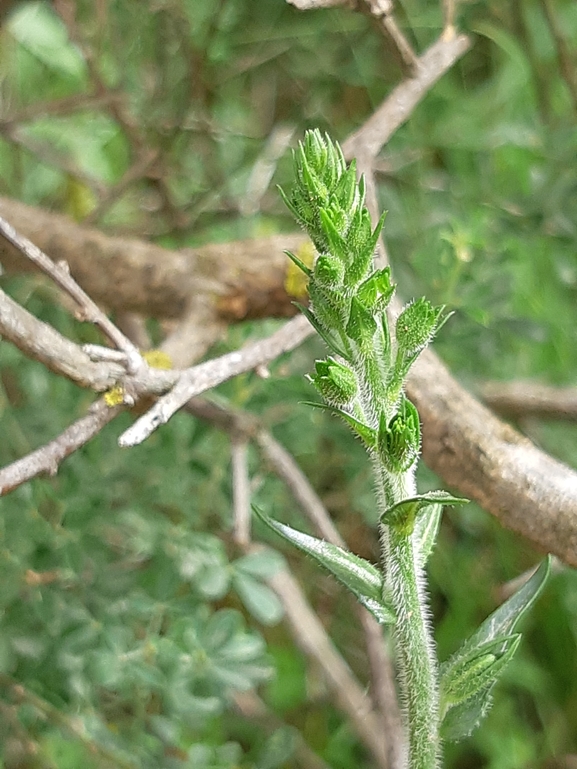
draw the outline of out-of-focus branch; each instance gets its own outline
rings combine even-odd
[[[250,542],[251,517],[250,494],[250,485],[248,465],[248,442],[243,436],[238,434],[231,436],[231,451],[233,506],[233,540],[239,547],[246,547]]]
[[[65,338],[49,325],[39,320],[23,308],[0,289],[0,333],[4,339],[10,341],[26,355],[42,363],[52,371],[67,377],[81,386],[91,388],[98,392],[104,391],[114,386],[118,380],[125,372],[125,367],[112,363],[96,362],[78,345]]]
[[[286,0],[300,10],[312,10],[343,6],[352,8],[355,4],[355,0]]]
[[[415,77],[406,79],[398,85],[369,119],[343,143],[343,150],[347,159],[358,158],[375,158],[382,147],[399,127],[408,119],[417,105],[425,96],[436,82],[441,78],[470,47],[470,39],[464,35],[456,35],[450,38],[440,37],[423,55],[418,58]]]
[[[393,15],[394,9],[394,5],[392,0],[362,0],[368,11],[381,25],[383,30],[392,41],[398,56],[406,72],[412,76],[416,74],[418,65],[418,59],[408,40],[398,25]]]
[[[372,710],[370,701],[331,641],[317,616],[308,603],[297,581],[288,570],[282,570],[269,579],[268,583],[281,600],[285,611],[285,616],[291,628],[296,642],[306,655],[319,665],[335,697],[343,711],[347,713],[355,730],[369,750],[380,769],[389,769],[389,758],[385,743],[385,737],[380,717]]]
[[[13,699],[19,703],[24,703],[32,707],[45,720],[86,747],[88,752],[95,755],[121,769],[135,769],[137,765],[135,761],[115,751],[93,739],[89,736],[82,722],[73,716],[69,716],[6,674],[0,672],[0,686],[8,691]]]
[[[414,367],[408,380],[408,394],[418,408],[423,424],[423,450],[425,462],[451,487],[478,502],[480,506],[494,515],[507,527],[528,538],[537,548],[553,553],[570,565],[577,566],[577,473],[538,449],[511,427],[498,420],[492,413],[458,385],[444,366],[433,353],[425,351]]]
[[[69,426],[61,435],[47,444],[22,458],[0,469],[0,497],[8,493],[32,478],[45,474],[55,475],[61,462],[97,435],[105,425],[121,412],[121,407],[110,408],[102,398],[92,405],[88,413]]]
[[[574,114],[577,114],[577,63],[557,16],[558,11],[554,4],[551,0],[541,0],[541,4],[546,21],[555,44],[560,73],[566,83],[572,103]]]
[[[233,692],[233,707],[242,717],[252,724],[258,723],[265,731],[271,735],[279,729],[286,728],[287,724],[283,721],[271,710],[267,706],[253,690],[246,692]],[[298,730],[294,729],[295,750],[294,748],[297,765],[303,769],[331,769],[308,745]]]
[[[573,421],[577,421],[577,387],[554,387],[534,382],[514,381],[516,382],[487,382],[481,386],[480,393],[483,400],[493,411],[507,418],[539,417],[538,418]]]
[[[189,310],[192,300],[200,296],[210,300],[220,318],[225,321],[272,317],[289,317],[295,314],[292,297],[285,291],[284,284],[288,266],[284,248],[297,252],[308,239],[302,234],[280,235],[250,240],[208,245],[181,251],[172,251],[142,240],[108,236],[97,230],[80,226],[65,216],[49,212],[6,198],[0,198],[0,215],[55,261],[66,261],[73,277],[97,303],[112,310],[133,311],[148,317],[180,319]],[[20,273],[33,270],[35,265],[26,261],[14,247],[0,238],[0,263],[6,271]]]

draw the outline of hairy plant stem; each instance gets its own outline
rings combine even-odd
[[[440,747],[439,732],[439,703],[436,654],[430,625],[425,584],[425,577],[415,537],[385,523],[381,528],[381,545],[385,576],[384,589],[386,598],[394,609],[397,618],[394,627],[394,637],[408,747],[408,769],[434,769],[438,764]],[[394,476],[377,463],[377,479],[382,502],[388,507],[415,495],[416,491],[413,469]]]

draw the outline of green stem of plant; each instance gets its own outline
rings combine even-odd
[[[387,600],[392,604],[397,618],[394,628],[396,655],[399,672],[399,683],[407,733],[409,769],[434,769],[438,764],[440,747],[439,730],[439,701],[436,654],[429,619],[424,573],[413,536],[399,531],[392,526],[383,524],[381,533],[382,555],[385,572],[385,590]],[[383,500],[388,507],[404,499],[414,496],[416,492],[413,470],[394,476],[379,466],[378,478]]]

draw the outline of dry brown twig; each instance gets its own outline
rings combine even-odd
[[[419,57],[416,75],[401,82],[387,97],[368,120],[343,143],[343,150],[347,159],[357,158],[358,162],[370,168],[377,155],[396,130],[409,118],[415,108],[435,84],[470,47],[470,39],[464,35],[456,35],[447,39],[443,36]]]
[[[399,59],[408,74],[413,76],[417,73],[418,65],[418,59],[414,51],[407,38],[397,24],[394,15],[394,4],[392,0],[363,0],[364,4],[371,16],[378,21],[386,35],[392,40]]]
[[[124,366],[112,362],[108,363],[94,361],[86,351],[60,334],[51,326],[40,321],[0,289],[0,333],[5,340],[9,341],[29,357],[42,363],[53,372],[67,377],[81,386],[91,388],[98,392],[102,392],[113,387],[125,372]]]
[[[132,426],[119,437],[119,445],[126,448],[137,445],[145,440],[159,427],[164,424],[194,396],[214,387],[232,377],[270,362],[284,353],[293,349],[313,333],[304,316],[299,316],[286,323],[281,329],[266,339],[251,343],[240,350],[223,355],[220,359],[212,360],[186,370],[181,373],[175,386],[155,403],[147,413],[134,422]]]
[[[486,382],[480,388],[480,395],[483,400],[492,410],[506,418],[518,419],[528,417],[533,417],[558,420],[577,421],[577,388],[573,386],[567,387],[555,387],[529,381],[514,381],[512,382]]]
[[[144,364],[141,355],[133,344],[109,319],[71,276],[67,263],[63,261],[56,264],[31,241],[17,233],[15,229],[6,221],[0,217],[0,235],[18,249],[21,253],[42,271],[51,278],[53,282],[69,295],[78,304],[78,318],[95,324],[120,351],[124,352],[128,366],[128,370],[131,374]]]

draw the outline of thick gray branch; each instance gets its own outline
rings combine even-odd
[[[486,404],[496,412],[506,417],[515,418],[535,417],[560,420],[577,421],[577,387],[554,387],[535,382],[523,381],[514,382],[487,382],[481,388],[481,395]]]
[[[437,82],[470,47],[470,40],[465,34],[448,38],[442,37],[437,41],[421,56],[417,59],[415,77],[405,79],[397,86],[368,120],[343,143],[343,150],[347,159],[358,158],[374,158],[394,133],[410,116],[417,105]]]
[[[425,462],[452,488],[476,501],[500,520],[504,525],[528,538],[540,549],[552,552],[571,566],[577,566],[577,473],[540,450],[511,427],[497,419],[492,413],[458,385],[435,355],[427,351],[420,357],[409,378],[408,393],[420,412],[423,423],[423,446]]]
[[[124,367],[109,363],[95,362],[76,344],[64,337],[49,325],[37,319],[0,289],[0,335],[20,349],[24,354],[42,363],[54,372],[66,376],[81,386],[88,387],[100,392],[111,388],[125,372]]]

